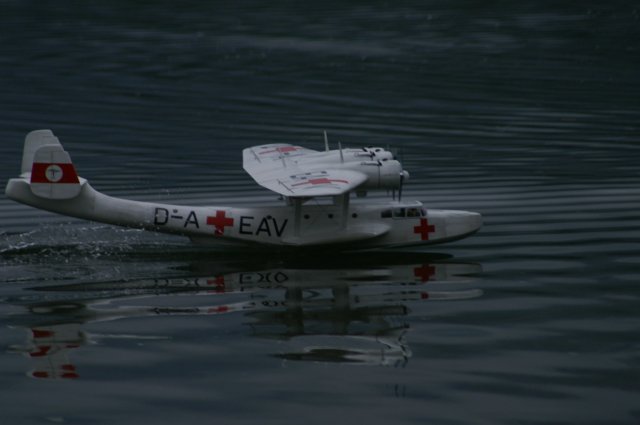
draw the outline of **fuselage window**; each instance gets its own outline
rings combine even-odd
[[[406,208],[398,208],[393,210],[393,216],[396,218],[400,218],[405,217],[406,212],[405,209]]]

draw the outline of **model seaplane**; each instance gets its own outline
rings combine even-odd
[[[51,130],[36,130],[26,135],[20,177],[9,180],[5,194],[13,200],[38,208],[69,216],[122,226],[187,236],[195,243],[277,247],[337,247],[343,249],[366,249],[440,243],[460,239],[475,233],[482,225],[481,215],[473,212],[426,209],[419,201],[406,202],[401,199],[403,184],[410,176],[388,150],[380,148],[343,149],[329,150],[325,132],[325,151],[318,151],[287,144],[270,144],[251,147],[243,150],[243,167],[258,184],[282,196],[286,202],[282,205],[241,208],[215,206],[195,207],[128,200],[109,196],[97,191],[84,179],[78,176],[70,157]],[[353,191],[360,197],[373,190],[398,191],[398,199],[365,203],[349,202]]]

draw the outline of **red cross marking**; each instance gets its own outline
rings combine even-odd
[[[338,179],[318,178],[314,178],[316,179],[310,179],[306,181],[294,184],[291,186],[296,186],[308,184],[315,185],[326,184],[330,184],[334,182],[343,183],[347,184],[350,183],[346,180]]]
[[[277,152],[280,153],[288,153],[300,149],[299,147],[291,146],[287,146],[283,147],[279,147],[275,149],[266,151],[260,152],[260,155]]]
[[[215,291],[216,293],[220,293],[225,292],[225,282],[223,274],[215,277],[215,279],[207,279],[207,285],[215,286]]]
[[[422,218],[420,219],[420,223],[418,226],[414,226],[414,233],[422,235],[421,236],[421,240],[429,240],[429,234],[435,232],[435,225],[430,225],[427,218]]]
[[[211,225],[215,226],[215,235],[224,235],[224,228],[227,226],[233,226],[234,222],[234,218],[226,217],[226,212],[224,211],[217,210],[215,217],[207,216],[207,225]]]
[[[229,307],[225,305],[220,305],[222,306],[215,307],[211,307],[206,311],[210,314],[217,313],[225,313],[230,311],[230,309]]]
[[[428,264],[423,264],[422,266],[414,268],[414,276],[419,279],[420,279],[420,282],[428,282],[435,274],[435,267]]]
[[[53,337],[54,333],[53,331],[47,330],[36,329],[32,329],[32,334],[34,339],[37,338],[42,338]]]

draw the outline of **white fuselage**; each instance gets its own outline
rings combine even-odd
[[[358,248],[363,248],[440,243],[462,238],[478,230],[481,225],[481,214],[469,212],[425,209],[420,202],[388,202],[361,204],[353,203],[347,208],[340,204],[313,204],[270,206],[250,208],[220,207],[195,207],[135,201],[107,196],[95,190],[82,178],[80,195],[68,200],[44,199],[33,194],[27,177],[10,179],[6,191],[7,196],[25,204],[66,215],[112,224],[187,236],[197,243],[218,244],[234,243],[300,247],[357,243]]]
[[[249,246],[284,247],[338,247],[342,249],[362,249],[440,243],[462,238],[478,230],[482,223],[481,214],[462,211],[426,210],[420,202],[374,202],[350,205],[352,191],[362,196],[368,190],[398,190],[398,199],[408,174],[390,152],[381,148],[339,149],[320,152],[298,146],[280,143],[255,146],[243,150],[243,167],[258,184],[286,198],[286,205],[245,208],[215,206],[195,207],[129,200],[108,196],[93,189],[85,179],[79,177],[70,156],[50,129],[31,131],[25,138],[20,178],[9,180],[5,190],[7,197],[30,206],[70,216],[106,223],[186,236],[196,243]]]

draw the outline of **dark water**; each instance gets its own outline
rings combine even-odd
[[[256,186],[242,170],[240,149],[259,143],[284,142],[322,148],[322,129],[346,146],[387,145],[399,150],[412,177],[405,196],[422,200],[430,207],[481,211],[486,227],[470,239],[420,252],[278,257],[224,254],[194,248],[184,239],[77,221],[31,209],[0,197],[0,375],[2,379],[1,424],[67,423],[71,424],[212,422],[239,423],[627,424],[640,423],[640,128],[640,9],[623,2],[580,2],[573,6],[514,2],[331,3],[249,2],[233,7],[221,2],[11,2],[0,2],[0,181],[18,174],[24,134],[36,128],[51,128],[70,152],[81,175],[108,194],[138,199],[175,200],[185,204],[248,205],[274,202],[274,196]]]

